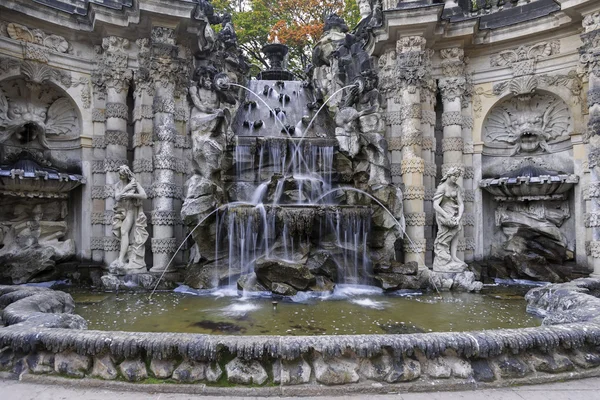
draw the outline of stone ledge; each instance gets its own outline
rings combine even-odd
[[[20,375],[24,372],[31,374],[54,372],[72,377],[89,377],[103,371],[111,372],[108,379],[119,379],[134,382],[153,375],[153,360],[172,360],[172,367],[164,375],[165,382],[197,383],[192,390],[214,390],[216,394],[222,394],[224,388],[206,386],[224,375],[231,385],[268,385],[259,389],[263,395],[286,387],[286,394],[303,393],[332,385],[343,384],[343,392],[391,390],[410,391],[425,391],[435,385],[436,390],[463,388],[485,385],[497,386],[562,380],[566,378],[600,375],[600,319],[600,300],[591,294],[600,293],[600,280],[586,278],[567,283],[532,289],[527,297],[530,306],[547,313],[542,327],[468,332],[394,335],[287,336],[228,336],[176,333],[110,332],[43,327],[26,318],[0,330],[0,369]],[[35,296],[54,296],[55,291],[24,289],[4,286],[0,288],[9,297],[0,297],[0,305],[6,305],[2,317],[6,323],[5,310],[19,304],[25,312],[44,313],[70,311],[63,307],[39,309],[40,301]],[[241,394],[254,389],[228,388]],[[571,315],[566,324],[554,325],[564,320],[564,314]],[[280,389],[268,387],[276,381],[282,384]]]

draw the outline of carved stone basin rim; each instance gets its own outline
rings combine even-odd
[[[573,186],[579,182],[579,177],[574,174],[561,174],[557,175],[522,176],[512,177],[506,177],[483,179],[480,181],[479,186],[491,194],[495,196],[496,200],[502,201],[511,200],[523,201],[528,200],[555,200],[564,199],[567,192],[573,188]]]

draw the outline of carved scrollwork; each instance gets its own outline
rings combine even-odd
[[[466,88],[466,79],[463,77],[456,77],[452,78],[444,78],[439,80],[438,86],[440,89],[443,98],[448,101],[451,101],[462,96]]]
[[[177,212],[173,211],[153,210],[151,213],[151,220],[153,225],[174,225],[180,222],[180,219]]]
[[[543,58],[560,53],[560,42],[557,40],[538,42],[530,46],[524,45],[520,46],[516,49],[505,50],[493,55],[490,59],[490,64],[492,67],[497,66],[512,66],[514,76],[520,76],[535,73],[535,63],[538,59]]]
[[[442,141],[442,150],[443,152],[452,151],[458,151],[462,152],[464,146],[462,137],[452,137],[448,138],[443,138]]]
[[[122,103],[118,103],[112,102],[114,103],[106,103],[105,114],[106,118],[113,118],[128,119],[128,108],[126,104]]]
[[[442,115],[442,126],[444,127],[453,125],[457,125],[462,126],[463,122],[463,117],[461,112],[453,111],[455,112],[452,111],[448,112],[443,112]]]
[[[407,213],[405,214],[405,218],[406,226],[424,226],[425,224],[426,216],[424,212],[420,213],[421,212],[417,212],[415,213]]]
[[[152,238],[151,243],[152,253],[166,253],[170,254],[174,253],[177,248],[177,243],[176,238]]]
[[[425,188],[422,186],[406,186],[406,187],[403,193],[403,196],[405,200],[423,200],[425,195]]]
[[[403,175],[409,173],[423,173],[425,168],[424,164],[424,160],[421,158],[415,157],[413,158],[404,158],[401,162],[401,172]]]
[[[426,239],[418,239],[410,241],[405,241],[403,246],[405,253],[424,253],[426,249]]]

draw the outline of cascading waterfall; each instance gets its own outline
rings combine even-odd
[[[303,248],[328,249],[338,267],[338,283],[366,283],[369,278],[370,263],[367,248],[371,214],[370,208],[334,204],[335,173],[334,166],[336,140],[332,136],[334,128],[321,126],[307,130],[308,125],[298,122],[311,113],[307,108],[310,98],[300,81],[254,81],[250,82],[249,90],[261,99],[251,106],[240,108],[232,125],[237,137],[233,150],[230,193],[237,195],[235,200],[251,203],[224,209],[217,218],[217,241],[215,255],[219,254],[220,249],[228,249],[228,285],[233,286],[239,277],[253,273],[256,263],[260,258],[277,259],[290,263],[299,262]],[[257,127],[255,121],[264,121]],[[323,131],[330,132],[329,138]],[[256,94],[260,90],[263,96]]]

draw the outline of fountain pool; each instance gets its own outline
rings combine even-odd
[[[426,332],[459,331],[539,326],[541,320],[527,313],[523,296],[529,288],[512,286],[487,286],[481,294],[463,293],[421,294],[417,292],[399,292],[385,296],[379,288],[353,285],[339,285],[332,294],[309,294],[304,293],[285,299],[276,299],[267,293],[255,294],[251,297],[238,297],[236,292],[219,290],[156,293],[149,302],[146,294],[130,293],[107,293],[71,292],[77,304],[76,312],[88,321],[90,329],[148,332],[179,332],[212,334],[269,335],[307,335],[388,334]],[[272,302],[277,301],[276,310]]]

